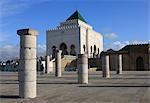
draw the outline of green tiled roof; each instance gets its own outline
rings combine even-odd
[[[67,20],[79,19],[84,22],[87,23],[78,11],[76,10]]]

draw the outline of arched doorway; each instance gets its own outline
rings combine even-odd
[[[94,47],[93,58],[97,57],[96,56],[96,45],[94,45]]]
[[[90,58],[94,57],[93,56],[93,52],[92,54],[93,50],[92,45],[90,48]]]
[[[61,43],[60,47],[59,48],[61,51],[62,49],[62,55],[68,55],[67,46],[65,43]]]
[[[91,55],[92,53],[92,46],[90,47],[91,51]]]
[[[96,54],[96,45],[94,45],[94,51]]]
[[[99,56],[99,52],[100,52],[98,47],[98,53],[97,53]]]
[[[70,50],[70,55],[76,56],[75,45],[73,43],[70,47],[71,51]]]
[[[86,50],[86,48],[84,44],[83,47],[84,53]]]
[[[139,71],[140,71],[144,70],[144,61],[142,57],[138,57],[136,60],[136,70]]]

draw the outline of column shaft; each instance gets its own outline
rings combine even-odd
[[[19,67],[20,67],[19,70],[18,74],[19,76],[19,96],[22,98],[32,98],[36,97],[36,41],[37,31],[36,31],[32,29],[22,29],[17,31],[17,34],[20,35],[20,59],[19,64],[20,62]]]
[[[105,55],[103,56],[102,57],[102,67],[103,77],[109,78],[110,76],[110,72],[109,59],[109,55]]]
[[[117,74],[122,74],[122,54],[119,54],[118,57],[118,67]]]
[[[49,66],[50,62],[50,56],[48,54],[45,58],[45,73],[50,73],[50,64]]]
[[[55,76],[57,77],[61,77],[62,76],[61,69],[61,55],[62,51],[61,50],[57,50],[56,52],[56,56],[54,57],[56,57],[55,64],[56,62],[55,67]]]
[[[84,83],[87,84],[88,82],[88,55],[86,54],[79,54],[78,57],[77,65],[78,73],[78,83],[82,83],[80,84]]]

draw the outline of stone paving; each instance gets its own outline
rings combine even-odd
[[[143,71],[139,72],[135,71],[124,71],[122,75],[116,75],[116,73],[115,72],[111,72],[111,78],[107,79],[106,78],[102,78],[102,74],[101,70],[96,72],[90,72],[89,75],[89,84],[78,84],[77,81],[77,73],[75,72],[63,72],[63,74],[61,78],[56,78],[53,73],[48,75],[42,75],[38,74],[37,87],[38,91],[37,96],[37,98],[31,99],[22,99],[18,97],[19,93],[18,94],[19,88],[18,81],[18,77],[17,73],[13,72],[1,72],[0,75],[0,103],[150,103],[150,72],[148,71]]]

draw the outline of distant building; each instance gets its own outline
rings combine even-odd
[[[60,25],[56,27],[58,28],[51,29],[46,31],[46,55],[52,55],[53,58],[54,56],[54,52],[56,48],[62,50],[62,54],[65,55],[74,55],[82,54],[86,52],[88,53],[88,57],[94,57],[100,54],[103,49],[103,38],[101,34],[93,30],[92,26],[89,25],[80,14],[78,11],[76,11],[64,22],[60,23]]]
[[[137,71],[150,70],[150,44],[139,44],[135,45],[128,45],[124,47],[118,51],[115,51],[111,49],[105,52],[106,53],[110,56],[110,66],[111,70],[115,70],[116,68],[117,63],[116,62],[116,58],[117,54],[122,54],[123,58],[122,59],[123,66],[123,70],[131,70],[135,71],[133,70]]]

